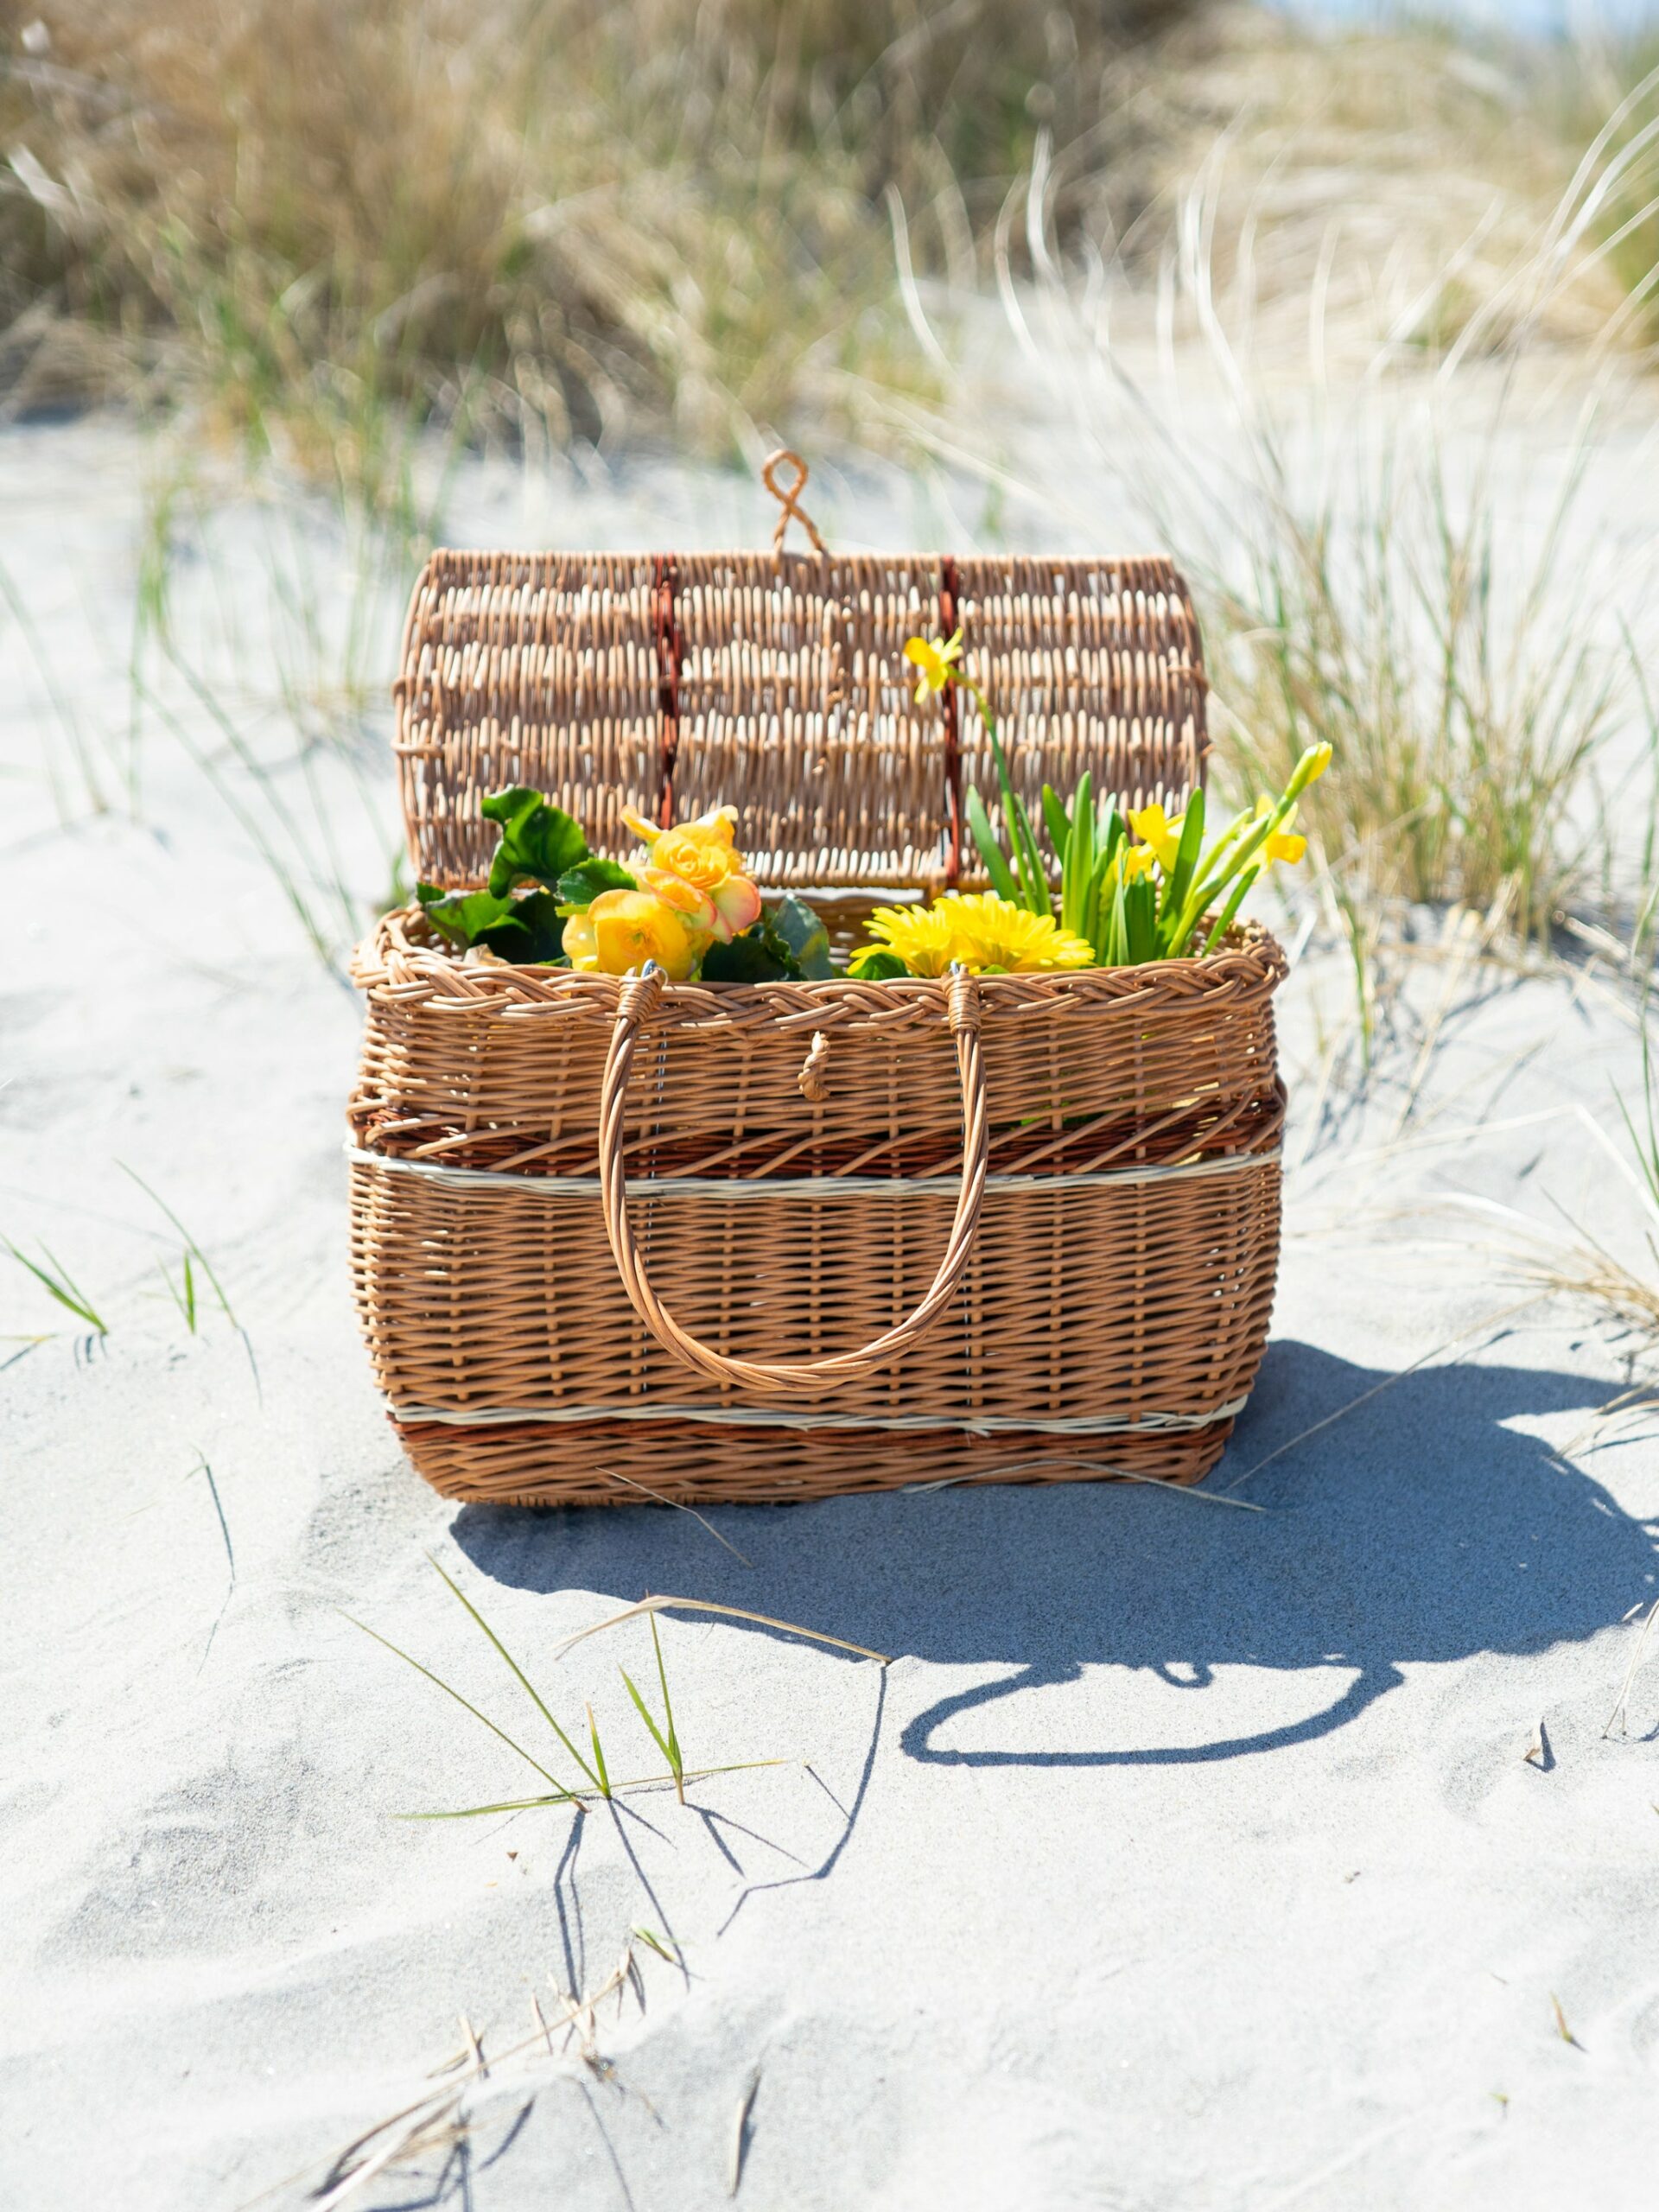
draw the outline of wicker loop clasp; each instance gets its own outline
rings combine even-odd
[[[791,516],[801,524],[818,555],[827,555],[828,549],[814,523],[798,503],[808,480],[809,468],[801,456],[789,448],[776,449],[763,464],[762,478],[766,488],[780,504],[783,510],[773,532],[773,551],[781,555],[789,523]],[[793,483],[785,490],[778,481],[776,473],[780,463],[787,463],[795,472]]]
[[[607,1241],[629,1303],[659,1344],[681,1364],[710,1381],[749,1391],[823,1393],[887,1366],[930,1332],[950,1306],[971,1258],[985,1197],[988,1166],[988,1128],[976,984],[965,972],[952,976],[947,1010],[955,1040],[963,1116],[963,1174],[945,1250],[927,1294],[906,1318],[859,1350],[791,1362],[759,1362],[728,1356],[695,1338],[669,1313],[652,1285],[628,1217],[625,1147],[626,1088],[642,1023],[656,1007],[662,976],[649,969],[620,993],[601,1087],[599,1151],[601,1204]],[[802,1088],[823,1039],[819,1033],[802,1072]]]
[[[798,1078],[798,1089],[810,1103],[822,1103],[829,1096],[827,1069],[830,1048],[828,1037],[823,1031],[814,1033],[809,1051]]]

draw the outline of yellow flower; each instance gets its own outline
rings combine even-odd
[[[1149,843],[1127,849],[1123,849],[1122,863],[1123,880],[1127,885],[1150,873],[1158,861],[1158,855]]]
[[[935,908],[878,908],[872,915],[868,925],[872,934],[904,963],[914,976],[938,976],[945,974],[952,957],[950,918]]]
[[[880,908],[871,917],[870,930],[916,976],[938,977],[958,963],[972,971],[1027,972],[1095,965],[1096,953],[1087,941],[1059,926],[1051,917],[1036,915],[994,893],[972,894],[946,893],[930,908]]]
[[[615,889],[601,893],[582,915],[570,916],[565,922],[563,945],[574,969],[621,976],[656,960],[672,982],[689,980],[709,940],[688,927],[688,918],[679,907],[653,890]]]
[[[1167,817],[1162,804],[1155,804],[1144,809],[1129,810],[1128,823],[1134,835],[1143,841],[1166,875],[1174,872],[1185,817]],[[1150,862],[1143,862],[1136,873],[1144,873]]]
[[[1303,782],[1303,788],[1318,779],[1330,766],[1333,756],[1334,747],[1328,742],[1322,742],[1308,750],[1304,758],[1306,766]]]
[[[936,639],[931,641],[914,636],[904,646],[905,656],[918,668],[920,677],[914,694],[917,704],[923,703],[929,694],[943,691],[963,653],[963,632],[960,626],[949,640]]]
[[[1279,829],[1270,833],[1251,857],[1252,863],[1262,870],[1275,862],[1294,865],[1300,861],[1306,853],[1307,840],[1304,835],[1293,834],[1297,809],[1293,805],[1287,813]],[[1259,823],[1274,811],[1274,803],[1263,794],[1255,801],[1253,819]]]
[[[701,890],[712,891],[728,874],[739,871],[741,864],[734,849],[735,808],[728,805],[665,830],[658,828],[632,809],[623,810],[623,818],[647,848],[652,866],[676,874]]]
[[[976,971],[995,968],[1009,973],[1095,965],[1095,950],[1086,939],[1062,927],[1050,916],[1035,914],[993,892],[974,894],[949,893],[937,902],[935,911],[946,910],[953,932],[954,957]]]
[[[642,880],[661,895],[674,899],[667,886],[673,880],[690,888],[710,908],[705,922],[707,938],[727,942],[760,918],[761,902],[758,888],[746,874],[734,842],[737,810],[729,805],[712,810],[693,820],[664,831],[630,808],[623,810],[624,820],[646,846],[645,858],[635,868]]]

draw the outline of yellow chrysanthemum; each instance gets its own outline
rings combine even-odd
[[[1149,849],[1165,874],[1172,874],[1176,865],[1185,816],[1169,818],[1160,803],[1128,812],[1128,823],[1133,833]]]
[[[971,894],[945,893],[930,908],[884,908],[872,915],[870,931],[917,976],[938,976],[957,963],[973,971],[1028,972],[1095,965],[1095,950],[1086,940],[1061,927],[1050,917],[1036,915],[995,893]]]
[[[920,678],[915,689],[916,703],[923,703],[929,694],[943,691],[962,653],[963,632],[959,627],[950,639],[926,640],[919,637],[910,638],[904,648],[905,655],[919,671]]]
[[[950,919],[934,909],[918,907],[879,908],[872,914],[868,926],[873,936],[881,942],[866,950],[887,950],[904,962],[912,975],[920,976],[944,976],[952,959]]]

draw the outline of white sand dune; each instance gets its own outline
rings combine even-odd
[[[1323,1036],[1345,1018],[1341,962],[1312,955],[1285,992],[1287,1050],[1298,1099],[1282,1287],[1262,1382],[1219,1475],[1260,1513],[1141,1487],[976,1488],[710,1515],[747,1567],[683,1514],[457,1512],[418,1484],[380,1417],[346,1294],[341,1121],[358,1019],[188,747],[224,737],[159,653],[138,748],[141,821],[87,817],[64,723],[17,622],[4,629],[6,947],[0,1014],[0,1230],[51,1248],[105,1315],[109,1336],[3,1346],[6,1947],[0,2199],[10,2208],[299,2206],[353,2136],[440,2087],[469,2020],[488,2057],[608,1977],[632,1939],[641,1981],[600,2005],[590,2044],[504,2063],[470,2088],[467,2138],[367,2181],[358,2205],[699,2209],[728,2202],[737,2115],[753,2089],[738,2202],[766,2209],[1084,2206],[1149,2212],[1648,2206],[1659,2065],[1659,1636],[1631,1689],[1627,1733],[1603,1736],[1656,1583],[1659,1466],[1649,1428],[1594,1424],[1626,1378],[1618,1343],[1569,1311],[1514,1305],[1480,1217],[1402,1212],[1456,1190],[1628,1236],[1634,1204],[1586,1128],[1633,1070],[1632,1028],[1594,979],[1420,966],[1364,1107],[1322,1077]],[[124,773],[139,451],[127,433],[92,423],[6,435],[4,563],[112,798]],[[651,1666],[638,1624],[554,1660],[556,1642],[651,1588],[777,1613],[897,1656],[887,1669],[729,1621],[675,1618],[663,1637],[688,1762],[785,1761],[607,1809],[411,1825],[397,1815],[518,1796],[536,1779],[469,1718],[341,1616],[370,1623],[569,1768],[423,1554],[458,1577],[573,1728],[591,1699],[618,1770],[659,1767],[616,1674]],[[270,679],[273,517],[238,508],[180,556],[180,638],[274,767],[272,791],[307,822],[307,772]],[[524,509],[505,477],[475,480],[458,530],[576,541],[754,535],[747,486],[649,473],[620,488],[562,483]],[[370,812],[326,748],[308,765],[340,805],[344,878],[366,900],[389,874],[386,779],[369,768]],[[248,1340],[210,1309],[193,1336],[156,1273],[179,1240],[118,1161],[155,1186],[207,1250]],[[30,1333],[67,1321],[19,1268],[3,1272],[0,1327]],[[393,594],[372,607],[365,664],[388,674]],[[1449,972],[1444,1020],[1403,1133],[1399,1120]],[[890,501],[866,531],[906,540],[925,522]],[[322,535],[299,541],[325,581],[344,557]],[[72,823],[60,823],[41,764],[52,754]]]

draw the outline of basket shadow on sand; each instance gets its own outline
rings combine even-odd
[[[1605,1382],[1549,1370],[1465,1363],[1410,1374],[1263,1469],[1243,1493],[1270,1510],[1258,1516],[1119,1484],[959,1486],[923,1494],[851,1497],[801,1507],[712,1508],[710,1517],[755,1563],[745,1570],[687,1516],[648,1509],[546,1512],[467,1506],[454,1522],[455,1539],[480,1572],[517,1588],[594,1588],[631,1602],[643,1589],[671,1590],[765,1611],[932,1664],[1013,1669],[944,1696],[906,1721],[899,1741],[909,1758],[931,1764],[1070,1768],[1217,1761],[1271,1751],[1338,1731],[1402,1681],[1406,1665],[1536,1653],[1616,1624],[1656,1588],[1656,1532],[1510,1421],[1572,1411],[1587,1417],[1613,1393]],[[1303,1344],[1280,1339],[1269,1348],[1255,1394],[1211,1487],[1221,1489],[1280,1446],[1389,1379]],[[1147,1670],[1184,1696],[1179,1739],[1045,1748],[1039,1694],[1100,1666]],[[1231,1668],[1311,1675],[1300,1712],[1268,1728],[1230,1726],[1217,1673]]]

